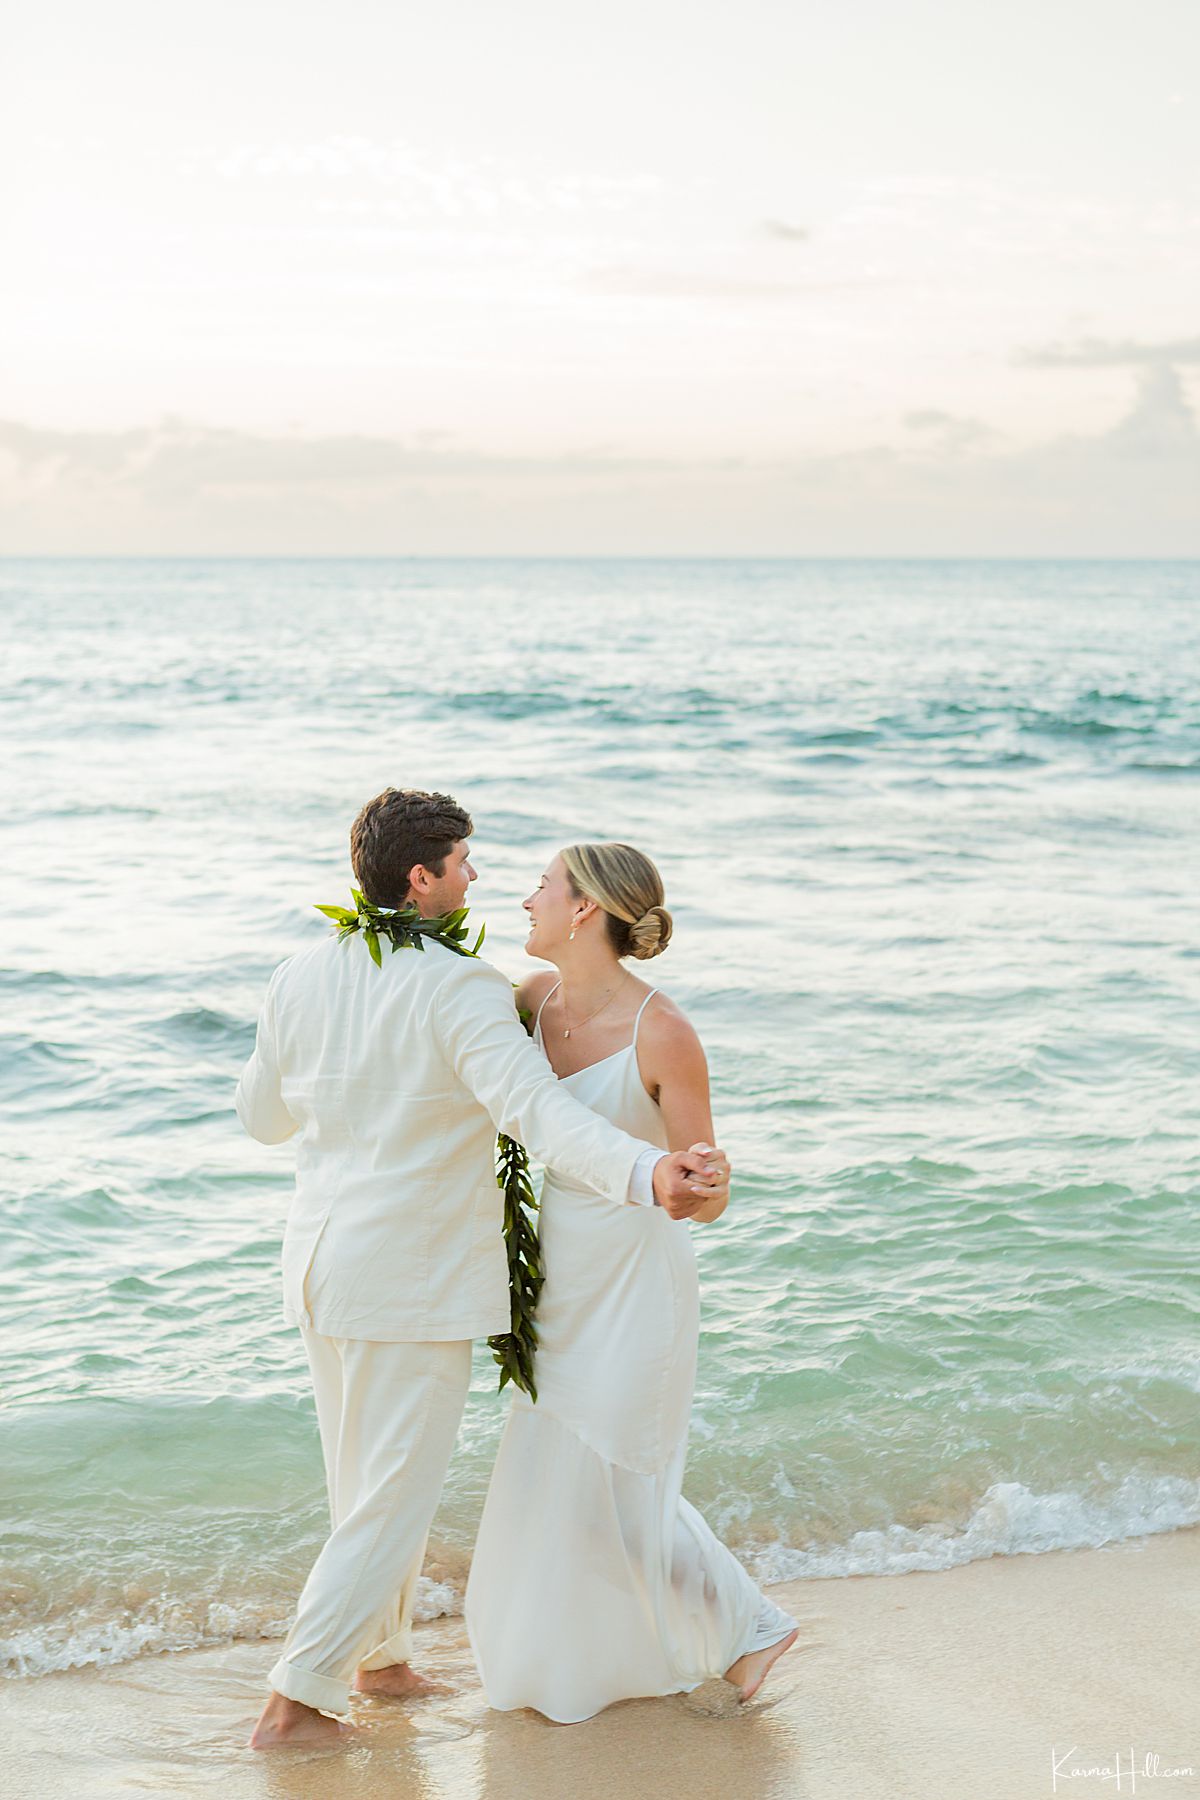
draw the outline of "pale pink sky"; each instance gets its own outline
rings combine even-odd
[[[735,9],[625,0],[590,9],[478,0],[436,9],[382,0],[173,8],[143,0],[47,0],[9,29],[0,95],[6,277],[0,303],[0,549],[16,552],[508,552],[1200,554],[1200,138],[1197,121],[1200,27],[1190,4],[854,4],[822,9],[746,0]]]

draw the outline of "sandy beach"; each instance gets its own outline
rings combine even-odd
[[[1094,1549],[995,1558],[943,1572],[783,1583],[772,1594],[802,1621],[802,1637],[757,1700],[742,1708],[719,1681],[677,1698],[626,1702],[579,1726],[555,1727],[528,1713],[501,1715],[488,1710],[477,1687],[461,1618],[418,1627],[419,1665],[452,1689],[417,1705],[366,1699],[355,1703],[359,1740],[338,1750],[250,1752],[244,1744],[261,1699],[271,1646],[258,1642],[147,1658],[120,1665],[7,1682],[0,1691],[6,1742],[0,1786],[6,1800],[74,1800],[77,1796],[222,1794],[226,1800],[334,1800],[410,1794],[429,1800],[565,1800],[584,1793],[609,1800],[659,1793],[750,1800],[1029,1800],[1058,1791],[1082,1797],[1117,1792],[1200,1794],[1200,1655],[1195,1604],[1200,1589],[1200,1527]],[[1121,1781],[1081,1773],[1120,1758]]]

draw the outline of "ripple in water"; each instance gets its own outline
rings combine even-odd
[[[279,1317],[278,1250],[291,1157],[245,1140],[230,1107],[268,972],[324,929],[311,905],[345,896],[347,825],[363,799],[390,781],[450,789],[473,809],[489,953],[513,975],[523,970],[521,900],[556,847],[580,837],[627,837],[660,861],[677,928],[654,974],[695,1018],[709,1052],[719,1130],[737,1167],[734,1203],[718,1227],[697,1229],[705,1318],[686,1492],[763,1579],[948,1566],[983,1556],[1116,1541],[1200,1520],[1196,1278],[1180,1252],[1196,1217],[1200,992],[1190,860],[1200,821],[1197,569],[1187,564],[456,563],[6,563],[3,752],[14,792],[0,890],[14,933],[0,1035],[3,1343],[0,1347],[0,1655],[11,1674],[281,1632],[327,1523],[320,1456],[301,1345]],[[421,1593],[424,1612],[457,1609],[504,1407],[482,1350]]]

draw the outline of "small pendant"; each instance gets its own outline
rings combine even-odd
[[[569,1027],[564,1030],[564,1038],[569,1038],[571,1034]]]

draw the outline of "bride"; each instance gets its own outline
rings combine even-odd
[[[797,1623],[766,1597],[681,1493],[697,1355],[700,1295],[690,1228],[656,1208],[615,1204],[547,1170],[539,1215],[545,1279],[537,1314],[536,1405],[516,1391],[489,1486],[464,1601],[468,1633],[488,1702],[500,1711],[530,1706],[558,1723],[580,1722],[619,1699],[683,1692],[721,1675],[748,1700],[797,1634]],[[714,1141],[705,1055],[694,1028],[673,1001],[623,967],[623,958],[648,959],[665,950],[672,931],[658,871],[648,858],[625,844],[574,845],[557,855],[524,905],[532,920],[526,952],[557,967],[530,976],[517,991],[537,1043],[573,1095],[629,1132],[671,1150]],[[704,1203],[692,1218],[709,1223],[725,1208],[724,1199]]]

